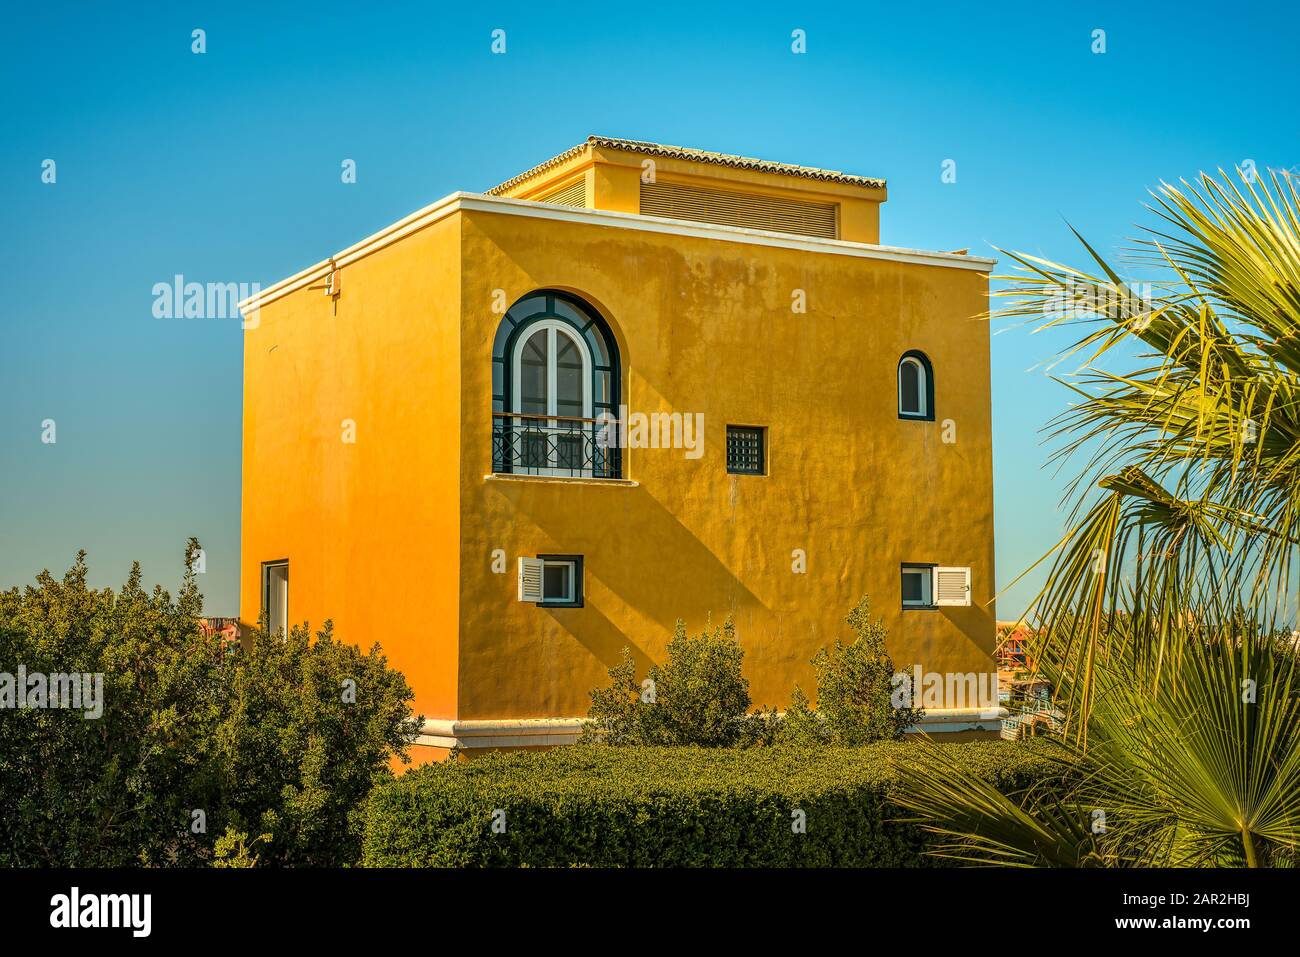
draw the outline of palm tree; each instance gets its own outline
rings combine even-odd
[[[1095,687],[1086,746],[1068,739],[1060,745],[1058,779],[1024,794],[1004,794],[950,758],[944,745],[922,742],[925,760],[898,765],[903,785],[898,800],[915,814],[912,820],[939,837],[931,853],[967,863],[1024,866],[1252,866],[1293,864],[1300,849],[1300,675],[1289,647],[1274,640],[1239,641],[1240,622],[1227,621],[1214,630],[1201,625],[1177,628],[1179,652],[1163,662],[1146,652],[1121,620],[1108,633],[1113,637],[1089,678]],[[1048,665],[1048,676],[1066,689],[1084,676],[1080,671]]]
[[[1031,318],[1041,328],[1070,325],[1082,332],[1062,358],[1083,358],[1083,370],[1063,381],[1079,401],[1049,426],[1050,437],[1061,441],[1053,460],[1084,459],[1068,494],[1075,500],[1069,531],[1047,557],[1050,572],[1032,610],[1045,644],[1087,676],[1108,636],[1104,624],[1120,613],[1139,618],[1130,638],[1157,655],[1166,654],[1180,618],[1221,620],[1245,608],[1264,633],[1277,627],[1300,537],[1300,198],[1294,177],[1271,175],[1271,186],[1243,173],[1241,190],[1221,173],[1221,181],[1203,174],[1196,185],[1162,185],[1151,208],[1161,221],[1137,238],[1130,261],[1157,271],[1158,279],[1143,285],[1127,282],[1080,236],[1094,267],[1087,272],[1018,253],[1007,253],[1018,269],[1009,286],[994,293],[1010,304],[997,315]],[[1072,681],[1069,713],[1075,734],[1085,734],[1093,683]],[[1124,356],[1127,369],[1101,369],[1103,358]]]
[[[1300,530],[1300,200],[1292,176],[1239,174],[1240,187],[1222,173],[1178,186],[1161,185],[1150,208],[1159,221],[1138,237],[1127,261],[1156,274],[1148,284],[1129,283],[1076,232],[1092,265],[1079,269],[1011,252],[1017,272],[997,295],[1010,304],[993,314],[1027,319],[1039,328],[1068,326],[1081,332],[1061,359],[1082,359],[1081,371],[1063,380],[1078,401],[1048,427],[1059,461],[1083,460],[1066,496],[1074,500],[1068,532],[1044,558],[1049,572],[1029,616],[1038,633],[1035,655],[1056,687],[1065,722],[1062,786],[1035,794],[1003,795],[957,771],[939,749],[911,772],[908,802],[924,827],[946,836],[942,852],[968,860],[1031,864],[1258,864],[1290,860],[1300,839],[1300,743],[1297,739],[1295,644],[1278,636]]]

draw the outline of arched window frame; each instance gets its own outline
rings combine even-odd
[[[570,324],[557,319],[548,318],[528,322],[525,333],[515,336],[510,358],[511,376],[511,396],[509,412],[518,412],[518,397],[521,391],[522,361],[522,352],[527,342],[539,331],[554,332],[556,338],[561,335],[567,336],[575,345],[582,360],[583,370],[582,393],[583,417],[593,418],[593,358],[589,346]],[[557,349],[548,347],[551,366],[548,370],[548,381],[555,382],[554,366]],[[551,415],[557,414],[555,410],[548,408],[547,412]],[[552,337],[551,346],[556,341]]]
[[[927,356],[919,350],[909,350],[900,357],[896,372],[896,389],[898,418],[931,422],[935,419],[934,396],[934,376],[932,366]],[[914,365],[918,370],[921,380],[921,398],[923,405],[921,412],[909,412],[903,410],[903,392],[902,373],[905,365]]]
[[[574,294],[543,288],[524,295],[509,308],[498,327],[493,347],[493,472],[516,472],[516,457],[507,450],[517,448],[516,437],[509,434],[515,420],[510,413],[518,413],[519,377],[519,349],[538,328],[554,328],[557,335],[568,334],[578,343],[584,366],[584,417],[594,420],[585,435],[585,450],[590,467],[577,471],[577,477],[621,478],[622,457],[620,448],[593,446],[600,422],[616,420],[620,410],[621,368],[617,342],[607,321],[594,307]],[[558,474],[576,474],[574,469],[559,469]],[[553,474],[548,469],[539,474]]]

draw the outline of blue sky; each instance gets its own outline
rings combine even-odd
[[[0,318],[0,587],[29,581],[42,567],[64,570],[79,547],[89,550],[93,584],[119,584],[136,558],[149,581],[178,582],[184,538],[197,534],[208,553],[203,585],[209,614],[235,614],[238,600],[241,337],[237,320],[155,320],[151,287],[179,273],[194,281],[272,283],[453,190],[482,190],[594,133],[672,143],[887,177],[891,194],[881,222],[886,244],[991,253],[994,245],[1078,261],[1065,220],[1110,252],[1132,233],[1148,189],[1160,182],[1253,159],[1260,168],[1300,165],[1294,44],[1299,18],[1294,5],[1082,3],[765,5],[651,4],[551,5],[315,4],[291,12],[259,4],[165,4],[155,8],[49,4],[10,9],[0,44],[0,198],[6,303]],[[998,582],[1003,587],[1060,537],[1063,479],[1045,470],[1040,429],[1068,397],[1039,367],[1064,340],[1007,328],[992,339]],[[1027,584],[1004,594],[998,617],[1015,617],[1033,593]],[[340,184],[342,160],[356,160],[357,183]],[[191,53],[191,30],[206,30],[207,53]],[[506,55],[491,54],[491,32],[506,30]],[[41,444],[42,420],[57,422],[57,443]],[[791,30],[806,31],[807,53],[791,53]],[[41,163],[56,160],[57,183],[41,183]],[[957,182],[940,182],[943,160],[956,160]],[[1106,53],[1091,53],[1093,29],[1106,30]]]

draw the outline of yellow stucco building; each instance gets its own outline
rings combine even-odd
[[[984,309],[991,259],[879,245],[883,180],[656,144],[595,137],[483,194],[455,193],[245,301],[241,612],[251,622],[265,606],[274,625],[333,618],[339,637],[367,646],[376,639],[415,689],[427,758],[449,747],[510,747],[568,742],[624,645],[643,667],[661,659],[678,617],[692,630],[734,615],[754,704],[784,707],[796,681],[811,691],[813,653],[845,634],[844,615],[865,592],[889,627],[896,666],[944,675],[992,672],[994,563],[988,325],[972,319]],[[996,719],[949,694],[925,719],[929,731],[994,731]]]

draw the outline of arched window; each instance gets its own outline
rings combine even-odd
[[[493,349],[493,471],[506,473],[607,478],[621,477],[616,427],[609,425],[619,412],[619,368],[616,342],[606,322],[596,311],[576,297],[556,291],[544,290],[529,294],[510,307],[498,328]]]
[[[918,351],[908,351],[900,360],[898,367],[898,414],[900,418],[934,420],[934,388],[932,367],[926,356]]]

